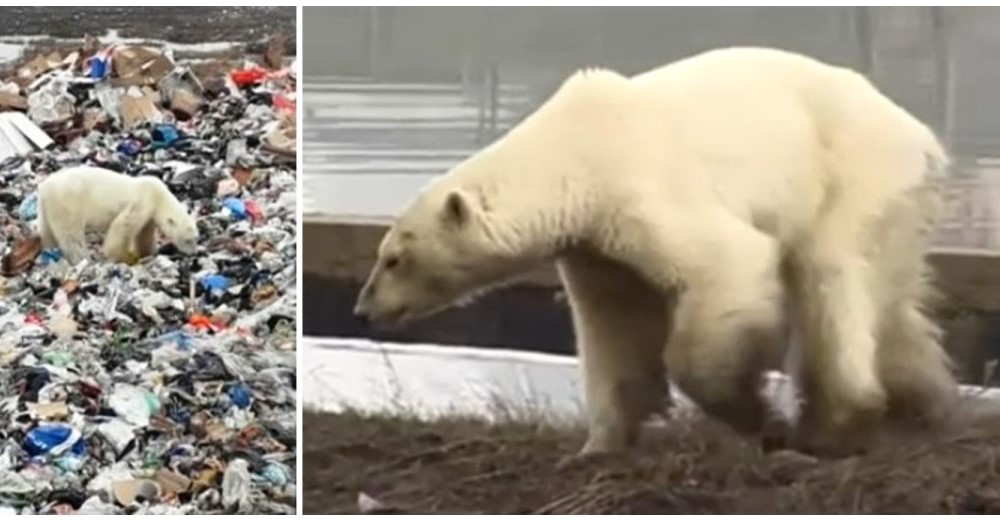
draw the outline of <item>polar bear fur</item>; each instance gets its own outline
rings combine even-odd
[[[758,390],[762,371],[779,366],[792,330],[801,344],[799,378],[806,400],[796,436],[806,448],[855,449],[888,412],[911,419],[938,419],[957,399],[957,388],[936,327],[923,313],[931,293],[924,255],[937,201],[932,181],[943,174],[949,159],[932,132],[856,73],[789,52],[758,48],[730,48],[706,52],[630,78],[605,70],[583,70],[570,77],[548,101],[507,134],[428,185],[397,218],[379,246],[377,262],[359,296],[356,313],[376,321],[399,322],[426,316],[504,282],[543,261],[555,260],[569,295],[582,366],[590,430],[584,453],[619,450],[634,442],[639,424],[660,401],[665,365],[678,386],[705,410],[742,432],[759,433],[767,414]]]
[[[193,253],[198,237],[198,229],[194,219],[160,179],[148,176],[133,177],[106,169],[87,166],[75,166],[56,171],[38,185],[38,230],[44,248],[59,247],[69,262],[74,264],[89,256],[86,240],[86,232],[97,232],[104,235],[103,254],[112,261],[126,261],[151,255],[155,250],[156,229],[160,229],[182,252]]]

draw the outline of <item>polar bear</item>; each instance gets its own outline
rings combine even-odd
[[[92,231],[104,234],[103,254],[113,261],[130,261],[153,254],[155,250],[155,233],[158,228],[184,253],[193,253],[199,235],[195,220],[161,180],[150,176],[133,177],[110,170],[88,166],[62,168],[38,184],[38,219],[37,228],[44,248],[59,247],[70,264],[74,264],[88,256],[85,233]]]
[[[633,77],[602,69],[580,71],[568,78],[550,99],[504,136],[430,183],[397,217],[380,244],[375,265],[359,295],[354,313],[377,322],[398,323],[426,316],[496,286],[541,263],[554,259],[568,292],[582,366],[589,433],[581,454],[617,451],[634,444],[640,423],[660,400],[666,367],[672,380],[705,411],[744,433],[759,434],[768,412],[759,392],[762,371],[780,366],[792,331],[801,342],[799,378],[806,402],[792,440],[805,450],[838,452],[860,448],[887,415],[916,420],[940,419],[959,396],[937,327],[923,313],[931,293],[924,253],[937,202],[934,181],[944,175],[949,158],[931,131],[853,71],[777,49],[739,47],[711,50]]]

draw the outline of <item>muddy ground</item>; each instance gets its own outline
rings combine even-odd
[[[134,7],[0,7],[0,36],[45,35],[57,38],[81,38],[87,34],[101,36],[111,29],[117,30],[122,37],[157,39],[180,43],[199,43],[223,41],[244,42],[256,42],[277,33],[287,36],[286,52],[294,53],[296,34],[296,7],[154,7],[138,6]]]
[[[354,414],[324,414],[305,412],[303,427],[303,505],[305,514],[356,514],[361,491],[380,502],[387,512],[422,514],[521,514],[530,513],[579,514],[679,514],[683,513],[748,514],[942,514],[947,513],[1000,514],[1000,419],[981,419],[952,433],[938,435],[897,433],[888,437],[868,455],[840,460],[816,461],[791,452],[766,455],[755,445],[708,421],[675,425],[647,435],[640,450],[630,457],[557,469],[560,459],[580,448],[584,433],[520,425],[489,426],[469,419],[429,423],[412,420],[364,417]]]

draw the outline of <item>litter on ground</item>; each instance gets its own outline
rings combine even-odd
[[[2,264],[0,320],[0,510],[25,514],[196,514],[213,513],[294,514],[296,501],[296,387],[295,368],[296,264],[295,63],[282,54],[283,40],[270,46],[264,56],[216,62],[217,75],[200,74],[155,45],[106,44],[88,36],[75,51],[55,50],[27,56],[0,81],[0,224],[6,249]],[[34,226],[38,216],[36,184],[58,170],[85,163],[134,176],[155,175],[196,215],[200,236],[196,254],[185,255],[163,240],[154,254],[131,265],[113,263],[100,256],[100,240],[92,240],[93,257],[71,266],[58,249],[43,249]]]

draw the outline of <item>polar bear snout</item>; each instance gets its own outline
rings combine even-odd
[[[175,247],[182,253],[190,255],[195,253],[197,249],[196,240],[179,240],[174,242]]]
[[[367,320],[369,319],[369,315],[371,311],[370,300],[370,287],[368,283],[361,289],[352,313],[357,317]]]
[[[404,322],[409,313],[407,306],[386,307],[382,307],[376,304],[372,304],[370,299],[359,299],[353,311],[355,316],[376,326],[388,328],[400,325]]]
[[[402,324],[410,314],[410,308],[403,302],[392,303],[378,293],[378,285],[374,280],[370,280],[360,291],[353,313],[357,317],[378,327],[390,327]]]

